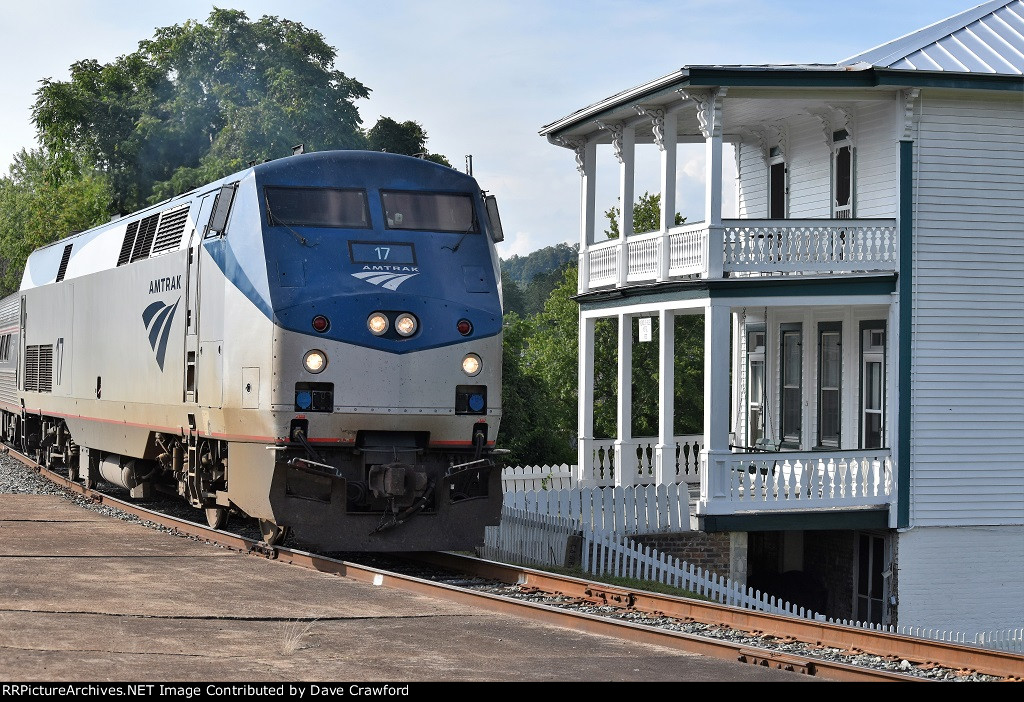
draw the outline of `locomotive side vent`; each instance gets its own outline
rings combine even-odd
[[[28,391],[43,392],[52,392],[53,376],[53,345],[30,345],[26,347],[24,389]]]
[[[185,205],[179,208],[161,213],[159,225],[152,248],[152,254],[177,248],[180,243],[186,225],[189,206]]]
[[[141,220],[130,260],[132,262],[142,259],[147,258],[150,254],[160,215],[156,214]]]
[[[136,221],[130,223],[127,227],[125,235],[116,265],[121,266],[129,263],[140,223]]]
[[[60,282],[64,279],[69,262],[71,253],[73,247],[73,243],[65,245],[56,277],[56,282]]]

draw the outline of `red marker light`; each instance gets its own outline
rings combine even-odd
[[[324,333],[329,329],[330,325],[329,319],[322,315],[316,315],[312,321],[312,326],[314,330],[320,333]]]
[[[473,328],[471,322],[465,319],[460,319],[457,324],[457,328],[460,334],[464,336],[468,336],[472,332]]]

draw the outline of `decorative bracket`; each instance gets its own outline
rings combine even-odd
[[[770,136],[767,129],[762,127],[741,128],[740,133],[742,142],[750,143],[755,146],[760,151],[765,162],[769,161],[770,155]]]
[[[585,166],[584,153],[587,142],[588,141],[584,138],[555,137],[555,140],[561,145],[574,151],[578,171],[584,175]]]
[[[622,151],[623,145],[623,133],[624,125],[621,123],[605,123],[597,120],[598,128],[611,132],[613,150],[616,158],[620,164],[623,163],[623,155]]]
[[[678,92],[685,98],[693,101],[697,107],[697,117],[700,130],[705,139],[714,136],[720,137],[722,133],[722,104],[728,90],[727,86],[708,90],[679,90]]]
[[[907,140],[911,139],[911,134],[914,122],[914,111],[915,103],[921,91],[916,88],[902,90],[903,104],[903,120],[902,139]]]
[[[655,143],[661,151],[665,151],[664,136],[666,110],[662,107],[654,107],[639,105],[634,105],[634,109],[642,116],[646,116],[651,119],[653,136]]]
[[[823,133],[826,146],[831,150],[834,146],[833,136],[834,132],[843,129],[847,131],[850,141],[854,139],[852,114],[845,106],[827,105],[827,109],[810,109],[806,111],[819,120]]]

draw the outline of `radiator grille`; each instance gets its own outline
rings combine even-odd
[[[186,225],[189,208],[187,205],[176,209],[162,212],[152,249],[152,253],[178,248]]]
[[[46,392],[52,392],[53,376],[53,345],[30,345],[26,347],[25,364],[25,376],[24,387],[25,391]]]

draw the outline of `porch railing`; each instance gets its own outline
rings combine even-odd
[[[645,485],[656,483],[656,447],[659,440],[653,436],[632,439],[617,446],[615,439],[593,439],[588,441],[590,460],[579,467],[581,483],[590,486]],[[682,483],[699,484],[699,462],[703,441],[703,435],[673,436],[674,450],[671,464],[667,468],[661,482],[665,484]]]
[[[714,465],[701,485],[700,508],[707,514],[729,514],[739,511],[783,510],[846,507],[888,506],[895,500],[895,485],[891,452],[887,449],[862,449],[829,451],[720,454],[712,458]]]
[[[723,271],[736,275],[789,275],[807,273],[874,271],[893,271],[898,261],[898,243],[895,219],[833,219],[773,220],[723,219],[721,243]],[[581,252],[589,274],[583,283],[587,289],[617,285],[622,280],[631,283],[708,276],[709,226],[702,221],[661,231],[630,235],[625,241],[610,240],[591,245]]]

